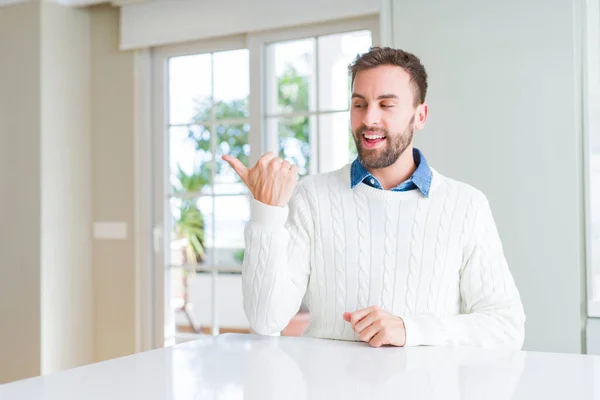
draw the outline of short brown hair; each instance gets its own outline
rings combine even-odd
[[[415,105],[424,103],[428,86],[427,79],[427,73],[419,58],[413,54],[401,50],[388,47],[371,47],[368,52],[357,56],[355,60],[349,65],[349,69],[352,75],[352,83],[353,85],[357,72],[369,69],[384,65],[391,65],[403,68],[410,76],[410,81],[414,88]]]

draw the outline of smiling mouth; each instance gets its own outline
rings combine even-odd
[[[362,134],[363,142],[367,148],[372,148],[378,144],[386,140],[386,136],[379,133],[377,133],[370,131],[372,132],[366,132]]]

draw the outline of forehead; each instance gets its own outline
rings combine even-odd
[[[360,71],[355,76],[353,87],[353,93],[359,94],[365,97],[376,97],[383,94],[393,94],[402,99],[408,98],[412,99],[412,86],[410,80],[410,75],[401,67],[390,65],[385,65]]]

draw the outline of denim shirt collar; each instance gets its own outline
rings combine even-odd
[[[417,188],[425,197],[429,197],[432,178],[432,171],[420,149],[413,148],[413,155],[417,168],[411,177],[406,181],[391,189],[391,191],[402,191],[411,190]],[[366,168],[361,164],[358,158],[356,158],[351,165],[351,188],[353,188],[362,182],[364,182],[379,189],[383,190],[382,186],[374,176],[368,172]]]

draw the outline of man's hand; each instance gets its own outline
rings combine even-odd
[[[358,333],[361,340],[368,343],[373,347],[379,347],[383,345],[404,346],[406,342],[406,333],[404,323],[400,317],[394,316],[376,306],[367,308],[350,313],[346,312],[343,316],[345,321],[351,323],[353,329]]]
[[[260,158],[255,167],[250,169],[246,167],[237,159],[228,155],[222,156],[223,160],[227,161],[240,177],[249,189],[256,200],[267,205],[283,207],[287,205],[292,195],[298,180],[298,167],[277,157],[269,151]]]

